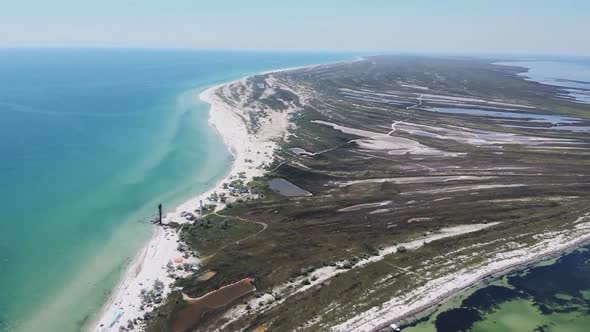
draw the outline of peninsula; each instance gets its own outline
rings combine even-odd
[[[485,278],[561,252],[590,240],[590,135],[590,105],[578,101],[561,88],[528,80],[522,75],[527,69],[475,57],[373,56],[354,61],[264,73],[212,88],[200,94],[211,106],[210,119],[236,158],[229,176],[210,191],[167,213],[156,235],[133,266],[92,330],[201,331],[374,331],[411,321],[414,316]]]

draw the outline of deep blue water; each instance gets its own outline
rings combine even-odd
[[[198,92],[209,86],[265,70],[352,59],[353,54],[251,53],[175,50],[37,49],[0,49],[0,207],[2,211],[0,222],[0,330],[42,328],[46,331],[75,331],[101,306],[129,260],[149,237],[151,229],[147,221],[160,201],[169,209],[192,195],[206,190],[228,171],[231,158],[220,139],[207,125],[207,105],[198,100]]]

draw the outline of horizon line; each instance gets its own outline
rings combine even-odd
[[[549,57],[552,56],[590,58],[590,54],[568,53],[531,52],[517,51],[496,51],[492,52],[474,51],[423,51],[401,50],[344,50],[322,49],[271,49],[231,48],[210,48],[188,47],[158,46],[141,46],[93,45],[84,46],[66,45],[26,45],[20,46],[0,45],[0,50],[128,50],[181,51],[220,52],[249,53],[301,53],[348,54],[353,54],[367,56],[390,55],[435,55],[458,56],[537,56]]]

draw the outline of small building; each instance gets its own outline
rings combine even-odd
[[[397,325],[392,323],[393,324],[390,324],[391,331],[400,332],[401,330]]]

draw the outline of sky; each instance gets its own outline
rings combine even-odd
[[[590,0],[275,0],[39,0],[0,0],[0,47],[73,47],[180,48],[247,50],[314,51],[435,52],[448,53],[522,53],[590,55]]]

